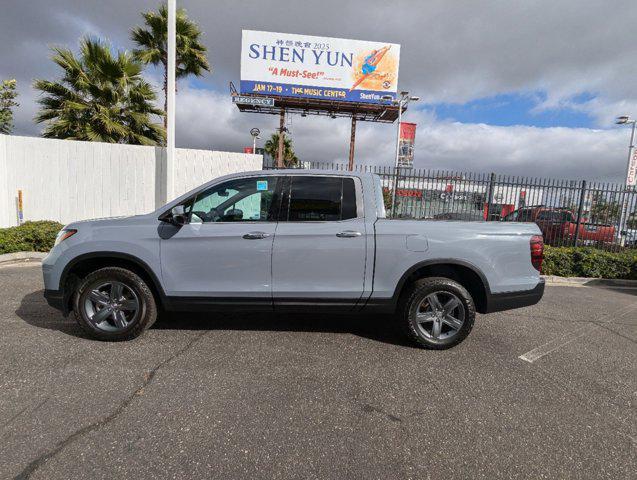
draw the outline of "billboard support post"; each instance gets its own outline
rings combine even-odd
[[[348,170],[352,172],[354,165],[355,139],[356,131],[356,116],[352,114],[351,127],[351,133],[350,142],[349,155]]]
[[[285,125],[285,109],[281,107],[280,114],[279,136],[278,141],[277,164],[277,168],[283,168],[284,164],[284,147]]]

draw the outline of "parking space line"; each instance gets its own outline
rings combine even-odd
[[[615,312],[606,315],[601,318],[609,317],[609,319],[601,323],[591,323],[575,330],[559,338],[555,339],[517,357],[526,362],[532,363],[539,359],[564,346],[571,343],[581,337],[601,328],[605,325],[611,323],[613,319],[620,318],[632,312],[637,306],[637,302],[629,305]]]

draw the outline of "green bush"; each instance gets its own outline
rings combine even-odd
[[[36,221],[32,222],[26,222],[20,226],[0,229],[0,254],[24,251],[48,252],[53,247],[56,235],[63,226],[59,223],[52,221]]]
[[[625,250],[617,252],[609,252],[589,247],[557,247],[545,246],[542,273],[546,275],[554,275],[568,277],[584,277],[618,279],[637,279],[637,250]]]

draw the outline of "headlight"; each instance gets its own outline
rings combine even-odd
[[[58,232],[58,233],[55,240],[54,246],[58,245],[58,244],[67,239],[76,233],[77,233],[77,229],[63,229]]]

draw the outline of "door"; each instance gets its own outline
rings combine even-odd
[[[273,296],[275,306],[311,304],[355,304],[360,298],[364,289],[367,233],[362,205],[362,193],[360,181],[357,177],[313,176],[289,176],[286,182],[281,208],[281,214],[273,249]]]
[[[167,295],[182,297],[211,297],[212,302],[232,303],[248,297],[271,305],[271,254],[276,226],[275,195],[278,178],[273,176],[264,176],[230,180],[214,186],[198,194],[184,205],[191,221],[180,228],[165,226],[166,232],[162,232],[161,249],[162,274]]]

